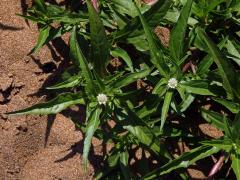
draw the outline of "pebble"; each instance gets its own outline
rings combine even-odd
[[[5,99],[2,93],[0,91],[0,103],[4,102],[5,100]]]
[[[13,80],[12,76],[8,77],[10,76],[6,77],[7,76],[3,77],[0,77],[0,90],[4,92],[5,91],[12,86],[13,82]]]

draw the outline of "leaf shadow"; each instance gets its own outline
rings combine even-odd
[[[21,27],[17,27],[5,24],[1,23],[0,24],[0,30],[6,30],[15,31],[19,31],[25,28]]]
[[[49,48],[52,58],[51,62],[45,63],[41,63],[41,59],[34,58],[36,57],[32,55],[30,56],[32,59],[42,71],[41,73],[51,73],[43,83],[41,87],[38,91],[34,93],[29,95],[29,96],[33,96],[40,97],[44,95],[48,96],[47,97],[47,100],[53,97],[61,91],[48,91],[48,93],[47,94],[46,88],[55,84],[59,81],[62,73],[69,67],[70,67],[70,61],[68,61],[69,57],[69,48],[62,38],[60,37],[51,41],[51,43],[48,43],[47,46]],[[56,63],[60,63],[57,66]]]
[[[44,143],[44,147],[48,146],[47,145],[48,140],[50,135],[51,129],[55,120],[56,116],[57,115],[48,115],[47,124],[45,136]]]
[[[27,10],[29,7],[29,5],[26,0],[21,0],[21,3],[22,15],[25,15],[23,16],[27,15]],[[25,22],[29,28],[30,25],[29,22],[26,18],[25,21]]]
[[[53,162],[57,163],[67,161],[67,160],[72,158],[76,155],[78,154],[82,155],[83,153],[84,140],[80,140],[82,141],[77,142],[70,147],[66,152],[68,152],[65,156]],[[103,157],[105,156],[101,155],[97,155],[93,147],[94,146],[91,146],[89,154],[89,159],[88,157],[89,162],[94,169],[95,170],[97,170],[101,168],[102,167]]]
[[[46,96],[47,101],[55,97],[58,94],[62,92],[58,91],[46,91],[46,87],[48,87],[54,84],[58,81],[60,76],[69,65],[69,61],[67,61],[68,57],[69,49],[65,42],[61,38],[57,38],[50,43],[46,44],[51,53],[52,59],[50,62],[44,63],[41,62],[41,59],[36,58],[34,55],[30,55],[30,56],[33,61],[39,68],[42,72],[38,73],[40,74],[45,73],[51,73],[43,83],[42,85],[37,92],[34,93],[29,95],[31,97],[39,97]],[[56,116],[54,115],[49,115],[48,118],[47,126],[45,135],[45,139],[44,146],[46,147],[48,141],[52,126],[54,122]],[[57,65],[55,64],[59,62],[59,61],[61,62]]]

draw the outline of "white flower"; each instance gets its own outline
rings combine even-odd
[[[104,94],[98,94],[97,99],[99,104],[101,105],[102,104],[106,105],[107,101],[108,101],[108,97]]]
[[[88,63],[88,67],[91,71],[93,68],[93,64],[92,63]]]
[[[168,83],[168,87],[174,89],[177,87],[178,83],[177,79],[176,78],[172,78],[170,79],[169,79]]]

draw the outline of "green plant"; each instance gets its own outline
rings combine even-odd
[[[75,122],[77,127],[85,134],[83,154],[84,164],[87,168],[87,160],[93,136],[113,145],[111,151],[104,157],[105,161],[103,170],[96,174],[97,178],[112,179],[133,179],[137,178],[152,179],[168,174],[176,178],[186,179],[188,175],[180,169],[187,168],[200,160],[222,151],[222,159],[232,158],[232,167],[239,180],[239,137],[237,132],[239,128],[240,92],[239,63],[240,46],[238,42],[240,38],[239,24],[240,20],[239,2],[222,0],[203,0],[199,1],[187,0],[172,1],[166,0],[160,0],[150,7],[140,1],[118,0],[98,0],[99,7],[93,6],[89,0],[76,11],[73,5],[68,9],[53,5],[46,4],[43,0],[35,0],[35,5],[29,9],[28,15],[22,17],[38,23],[40,32],[37,44],[30,53],[35,53],[44,45],[67,32],[71,33],[69,42],[73,73],[67,69],[68,78],[63,78],[63,82],[48,88],[61,93],[54,99],[46,103],[36,105],[22,110],[9,113],[10,114],[56,114],[73,105],[84,105],[86,109],[86,121],[82,123]],[[200,135],[184,127],[185,121],[190,118],[189,113],[194,113],[196,117],[201,115],[208,122],[224,132],[224,136],[218,139],[211,139]],[[169,46],[165,47],[152,31],[157,25],[173,27],[171,31]],[[176,158],[170,148],[169,141],[180,142],[189,142],[191,150]],[[140,164],[144,164],[138,172],[134,172],[130,162],[133,157],[134,146],[142,150]],[[217,103],[224,114],[203,109],[203,104],[208,102],[212,106]],[[121,68],[110,67],[109,62],[114,57],[125,63]],[[144,88],[137,86],[137,82],[144,82],[153,89],[149,91]],[[154,169],[148,164],[157,161],[158,168]],[[109,127],[108,122],[111,118],[114,122],[114,127]],[[217,171],[211,171],[210,176],[216,175]],[[150,154],[150,158],[146,158],[146,153]],[[229,118],[236,114],[234,120]],[[53,24],[58,23],[57,29]]]

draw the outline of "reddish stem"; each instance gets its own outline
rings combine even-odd
[[[98,5],[98,1],[96,0],[91,0],[91,1],[93,5],[93,6],[97,12],[99,12]]]
[[[159,1],[157,0],[153,0],[147,3],[146,4],[150,6],[151,6],[157,3]]]
[[[190,61],[186,63],[183,67],[182,71],[185,72],[187,72],[191,67],[193,70],[193,66],[194,66],[191,60]]]
[[[219,159],[218,160],[214,165],[211,170],[208,176],[208,179],[210,179],[208,180],[213,179],[214,175],[220,170],[223,164],[226,157],[226,153],[223,152]]]

